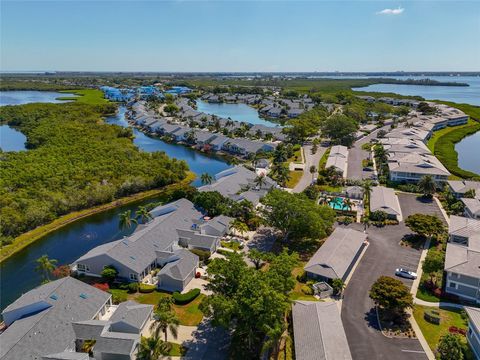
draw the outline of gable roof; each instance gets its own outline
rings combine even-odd
[[[351,360],[352,358],[345,333],[337,306],[335,302],[321,302],[295,301],[292,307],[292,311],[296,360]]]
[[[480,244],[480,220],[478,220],[452,215],[450,217],[449,230],[449,234],[452,235],[464,237],[466,238],[477,237]]]
[[[178,259],[166,264],[159,272],[159,276],[167,276],[173,279],[182,281],[186,279],[191,272],[195,269],[198,263],[199,257],[188,250],[182,249],[178,249],[173,252],[180,258]]]
[[[399,203],[396,195],[393,189],[382,186],[377,186],[372,188],[370,199],[370,209],[372,212],[377,211],[383,211],[391,215],[400,215],[401,211]]]
[[[115,311],[111,316],[109,320],[111,323],[111,330],[115,331],[118,323],[123,323],[128,325],[140,332],[149,318],[153,310],[153,305],[140,304],[136,302],[132,301],[127,301],[120,304]]]
[[[479,308],[469,307],[465,306],[464,308],[468,315],[471,324],[472,323],[474,325],[478,332],[479,330],[480,332],[480,310]]]
[[[344,278],[355,257],[367,238],[366,234],[356,230],[337,227],[334,231],[327,239],[307,263],[304,268],[305,271],[331,279],[338,278]]]

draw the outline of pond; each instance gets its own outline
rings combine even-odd
[[[458,166],[463,169],[471,171],[477,174],[480,174],[480,161],[477,154],[480,149],[480,131],[474,134],[466,137],[454,146],[458,154]]]
[[[27,140],[25,135],[19,131],[7,125],[0,125],[0,149],[5,152],[14,151],[19,151],[26,150],[25,145],[26,140]]]
[[[47,235],[20,252],[10,257],[0,264],[0,311],[22,294],[41,284],[41,277],[35,270],[36,264],[35,260],[46,253],[52,259],[57,259],[59,265],[69,264],[85,253],[98,245],[117,240],[128,234],[128,231],[120,231],[119,226],[118,213],[128,210],[134,211],[141,205],[156,201],[158,199],[147,199],[134,204],[130,204],[79,220]],[[164,151],[170,156],[187,162],[191,170],[197,174],[207,172],[212,175],[230,167],[223,159],[205,155],[180,145],[170,144],[158,139],[149,137],[133,128],[135,137],[134,143],[141,149],[148,152],[159,151]],[[124,126],[129,126],[125,118],[125,108],[121,106],[117,115],[107,118],[106,122]],[[201,183],[198,178],[193,184],[197,186]]]
[[[57,98],[66,96],[71,97],[75,95],[71,94],[48,91],[0,91],[0,106],[9,105],[20,105],[30,103],[63,103],[68,101],[61,100],[57,100]]]
[[[275,123],[271,122],[264,119],[260,118],[258,111],[254,108],[242,103],[211,103],[200,100],[196,101],[198,111],[217,116],[224,118],[229,118],[233,120],[255,124],[259,124],[272,127],[275,126],[279,126]]]

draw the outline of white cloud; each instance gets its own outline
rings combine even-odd
[[[393,9],[387,8],[378,12],[377,11],[377,15],[399,15],[403,13],[404,12],[404,8],[399,7],[395,9]]]

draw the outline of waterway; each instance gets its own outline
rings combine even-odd
[[[63,103],[69,101],[61,100],[57,100],[57,98],[66,96],[71,97],[76,96],[73,94],[61,93],[57,92],[47,91],[0,91],[0,106],[9,105],[18,105],[30,103]]]
[[[120,231],[118,224],[118,213],[128,210],[134,211],[140,206],[157,200],[149,199],[104,212],[76,221],[42,238],[18,253],[8,258],[0,264],[0,310],[12,302],[22,294],[41,284],[41,277],[35,270],[37,259],[46,253],[50,258],[58,260],[58,265],[69,264],[88,251],[99,245],[119,239],[128,234],[124,231]],[[231,166],[222,159],[205,155],[183,146],[167,143],[159,139],[149,137],[136,129],[133,129],[135,137],[134,143],[141,149],[148,152],[159,151],[164,151],[170,156],[187,162],[191,170],[197,174],[207,172],[213,175]],[[125,118],[125,107],[120,107],[117,115],[106,118],[106,122],[124,126],[129,126]],[[199,185],[198,178],[193,185]]]
[[[0,125],[0,149],[5,152],[16,151],[21,151],[26,149],[25,147],[26,137],[23,133],[7,125]]]
[[[278,126],[278,124],[261,118],[258,113],[257,109],[242,103],[211,103],[200,100],[196,101],[198,111],[228,119],[254,124],[259,124],[272,127],[273,126]]]
[[[455,149],[458,154],[458,166],[462,169],[468,170],[480,175],[480,161],[478,155],[480,148],[480,132],[476,132],[476,133],[465,138],[455,145]]]

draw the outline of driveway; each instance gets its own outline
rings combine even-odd
[[[426,199],[420,196],[414,194],[404,193],[397,193],[404,220],[407,216],[418,213],[430,215],[436,215],[440,219],[446,224],[445,219],[438,205],[434,199]]]
[[[221,360],[228,359],[230,341],[230,337],[227,331],[219,327],[213,327],[208,319],[205,319],[192,334],[192,338],[183,343],[188,349],[185,355],[182,359],[195,360]]]
[[[368,294],[372,285],[380,275],[394,276],[394,272],[397,267],[403,267],[416,269],[420,260],[421,251],[401,246],[400,241],[404,235],[410,232],[403,222],[398,225],[381,228],[370,227],[367,231],[370,244],[355,271],[344,294],[341,315],[353,359],[357,360],[384,359],[392,360],[415,359],[427,359],[419,341],[415,339],[393,339],[385,337],[379,330],[374,309],[374,304]],[[412,284],[412,280],[401,279],[409,288]],[[352,224],[351,227],[363,228],[358,224]]]
[[[353,146],[349,150],[347,168],[347,179],[354,179],[358,180],[371,178],[375,172],[372,171],[363,171],[362,160],[369,158],[369,152],[362,149],[362,145],[366,144],[376,137],[377,132],[381,129],[385,130],[389,129],[389,125],[376,130],[375,130],[366,136],[356,141]]]
[[[311,184],[312,180],[312,175],[310,172],[310,167],[313,165],[318,169],[319,162],[322,156],[325,152],[327,148],[326,147],[318,146],[318,149],[316,153],[312,155],[311,150],[313,145],[304,145],[303,147],[305,158],[305,164],[304,171],[302,177],[295,187],[291,191],[295,193],[300,193],[307,187]]]

